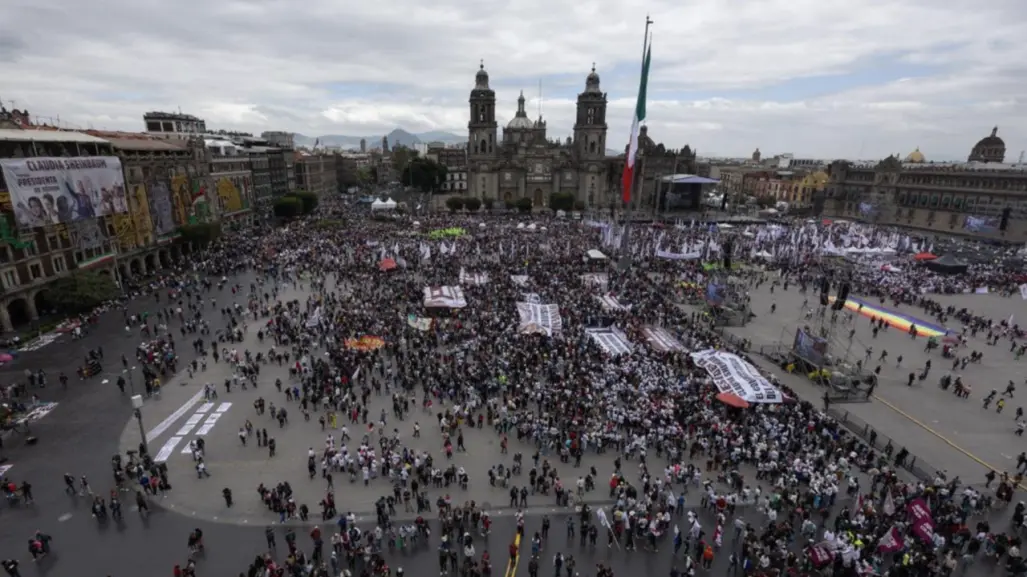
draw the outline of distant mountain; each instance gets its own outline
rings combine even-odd
[[[368,148],[380,147],[382,135],[357,136],[339,135],[330,135],[308,136],[295,133],[294,138],[297,145],[311,147],[317,142],[324,146],[336,146],[344,148],[359,148],[360,140],[365,140]],[[468,137],[442,131],[433,131],[417,134],[410,133],[398,127],[386,135],[390,146],[398,144],[410,147],[418,143],[440,142],[451,144],[465,142]]]

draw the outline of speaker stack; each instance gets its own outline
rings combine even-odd
[[[845,306],[845,304],[851,289],[850,282],[846,281],[840,286],[836,300],[832,308],[837,311],[842,310]]]

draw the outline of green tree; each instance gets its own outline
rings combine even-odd
[[[532,208],[532,200],[527,197],[523,197],[515,202],[515,206],[520,212],[524,213],[531,212]]]
[[[493,210],[495,204],[495,200],[491,198],[486,197],[483,201],[483,204],[486,210],[490,212]]]
[[[55,309],[62,313],[73,314],[91,310],[105,302],[115,298],[120,292],[112,276],[96,270],[77,270],[70,275],[58,279],[51,284],[47,292],[47,300]]]
[[[414,187],[425,192],[429,192],[437,189],[439,185],[446,180],[448,172],[445,166],[430,159],[422,158],[414,158],[407,165],[403,171],[401,183],[405,185]]]
[[[179,229],[180,237],[183,242],[191,242],[202,248],[207,246],[221,235],[221,226],[217,221],[212,223],[201,223],[185,225]]]
[[[419,157],[419,151],[404,146],[400,146],[393,149],[391,153],[392,165],[395,170],[405,175],[403,176],[409,176],[405,171],[410,163]],[[404,180],[403,184],[409,184],[409,180]]]
[[[585,210],[586,206],[584,202],[579,200],[575,201],[574,200],[573,206],[574,210],[580,212]]]
[[[464,207],[464,199],[461,197],[454,197],[447,198],[446,203],[447,208],[449,208],[451,212],[456,212],[460,210]]]
[[[290,195],[300,200],[301,204],[301,214],[310,214],[317,208],[319,200],[317,195],[314,193],[303,191],[297,191],[291,195]]]
[[[569,211],[573,209],[575,198],[572,193],[566,193],[558,192],[550,195],[549,202],[549,208],[554,211],[560,211],[558,210]]]
[[[303,201],[299,197],[288,195],[276,199],[273,206],[275,216],[282,218],[293,218],[298,216],[303,213]]]
[[[482,205],[482,201],[475,197],[465,197],[464,200],[464,208],[471,212],[476,212],[480,209]]]

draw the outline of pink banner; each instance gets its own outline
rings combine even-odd
[[[887,554],[896,552],[902,550],[905,546],[904,540],[897,528],[893,526],[881,539],[878,545],[878,551]]]
[[[911,528],[916,535],[927,543],[933,542],[934,524],[932,515],[925,501],[921,497],[910,501],[907,507],[907,512],[910,517]]]

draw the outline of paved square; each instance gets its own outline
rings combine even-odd
[[[871,369],[877,366],[881,350],[887,353],[873,403],[851,403],[841,407],[937,468],[959,476],[967,483],[980,483],[986,471],[985,463],[1001,471],[1015,469],[1016,455],[1027,449],[1027,443],[1015,435],[1015,409],[1025,405],[1027,365],[1015,360],[1007,340],[991,347],[984,343],[984,334],[970,340],[969,348],[960,350],[961,356],[975,350],[984,354],[983,363],[968,365],[966,370],[952,370],[952,361],[942,358],[940,349],[924,353],[925,338],[911,339],[908,334],[893,328],[882,331],[874,339],[869,318],[854,314],[850,324],[843,321],[848,316],[842,313],[830,354],[843,358],[847,348],[850,360],[863,359],[867,347],[873,347],[872,359],[865,364]],[[732,333],[751,340],[753,347],[782,345],[790,348],[797,327],[806,323],[802,306],[806,297],[793,286],[786,292],[779,287],[771,295],[768,284],[751,291],[755,319],[745,327],[726,329]],[[1027,303],[1018,296],[1006,298],[995,295],[930,295],[944,306],[965,307],[977,314],[997,320],[1008,319],[1010,315],[1027,323]],[[1018,390],[1001,414],[996,414],[994,403],[988,411],[981,408],[981,400],[993,389],[1002,392],[1010,379],[1017,383]],[[939,378],[948,373],[961,378],[974,389],[969,399],[961,399],[938,386]],[[921,308],[888,303],[883,306],[920,319],[937,322],[927,317]],[[923,369],[928,358],[932,360],[932,368],[927,379],[907,386],[908,373]],[[818,398],[823,391],[802,378],[799,387]],[[960,330],[963,324],[951,317],[946,328]],[[853,326],[857,332],[849,348],[848,333]],[[904,357],[900,368],[896,366],[898,356]],[[771,304],[777,304],[776,313],[770,314]],[[880,299],[866,299],[878,306]],[[817,298],[810,292],[810,303]]]

